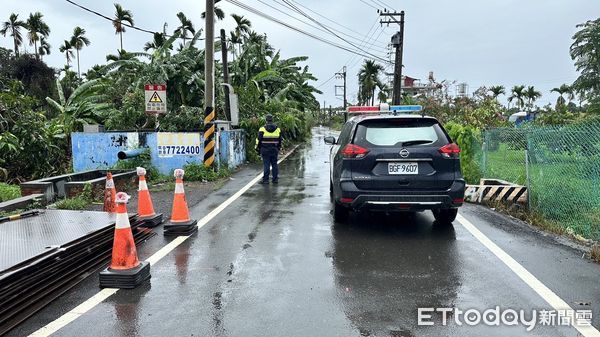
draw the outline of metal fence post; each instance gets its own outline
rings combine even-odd
[[[531,186],[530,182],[529,165],[529,151],[528,146],[525,150],[525,161],[526,177],[527,197],[527,203],[528,209],[531,209]]]
[[[482,178],[486,178],[487,160],[487,151],[488,145],[487,147],[488,141],[488,132],[489,131],[485,130],[483,136],[483,140],[482,149],[483,153],[482,158]]]

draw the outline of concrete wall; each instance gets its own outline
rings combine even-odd
[[[151,155],[151,163],[163,174],[171,175],[175,168],[181,168],[188,163],[203,163],[203,141],[201,133],[173,133],[139,132],[105,132],[103,133],[72,133],[73,170],[77,172],[98,169],[104,169],[112,167],[118,162],[117,154],[121,151],[142,148],[149,148]],[[241,130],[233,130],[231,131],[221,131],[218,158],[221,162],[232,168],[236,167],[245,162],[245,139]]]
[[[245,140],[245,135],[243,130],[232,130],[230,131],[224,131],[220,132],[219,160],[231,168],[234,168],[242,164],[246,161]]]

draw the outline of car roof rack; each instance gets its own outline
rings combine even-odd
[[[376,106],[350,106],[346,109],[348,114],[392,114],[390,115],[409,114],[420,113],[421,117],[425,117],[423,107],[420,105],[391,105],[384,103]]]

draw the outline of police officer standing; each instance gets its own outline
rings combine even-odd
[[[262,156],[264,170],[263,171],[263,177],[261,184],[269,184],[269,177],[272,167],[272,182],[277,185],[278,181],[278,154],[281,147],[281,131],[273,121],[273,116],[269,114],[265,116],[266,121],[266,125],[260,128],[258,133],[258,137],[256,140],[256,150]]]

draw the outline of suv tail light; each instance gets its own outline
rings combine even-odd
[[[458,145],[454,143],[450,143],[450,144],[445,145],[438,150],[442,155],[443,157],[448,158],[456,158],[458,157],[461,150],[460,149]]]
[[[360,146],[353,144],[348,144],[342,149],[342,154],[344,158],[355,158],[357,159],[365,157],[369,152],[369,150]]]

